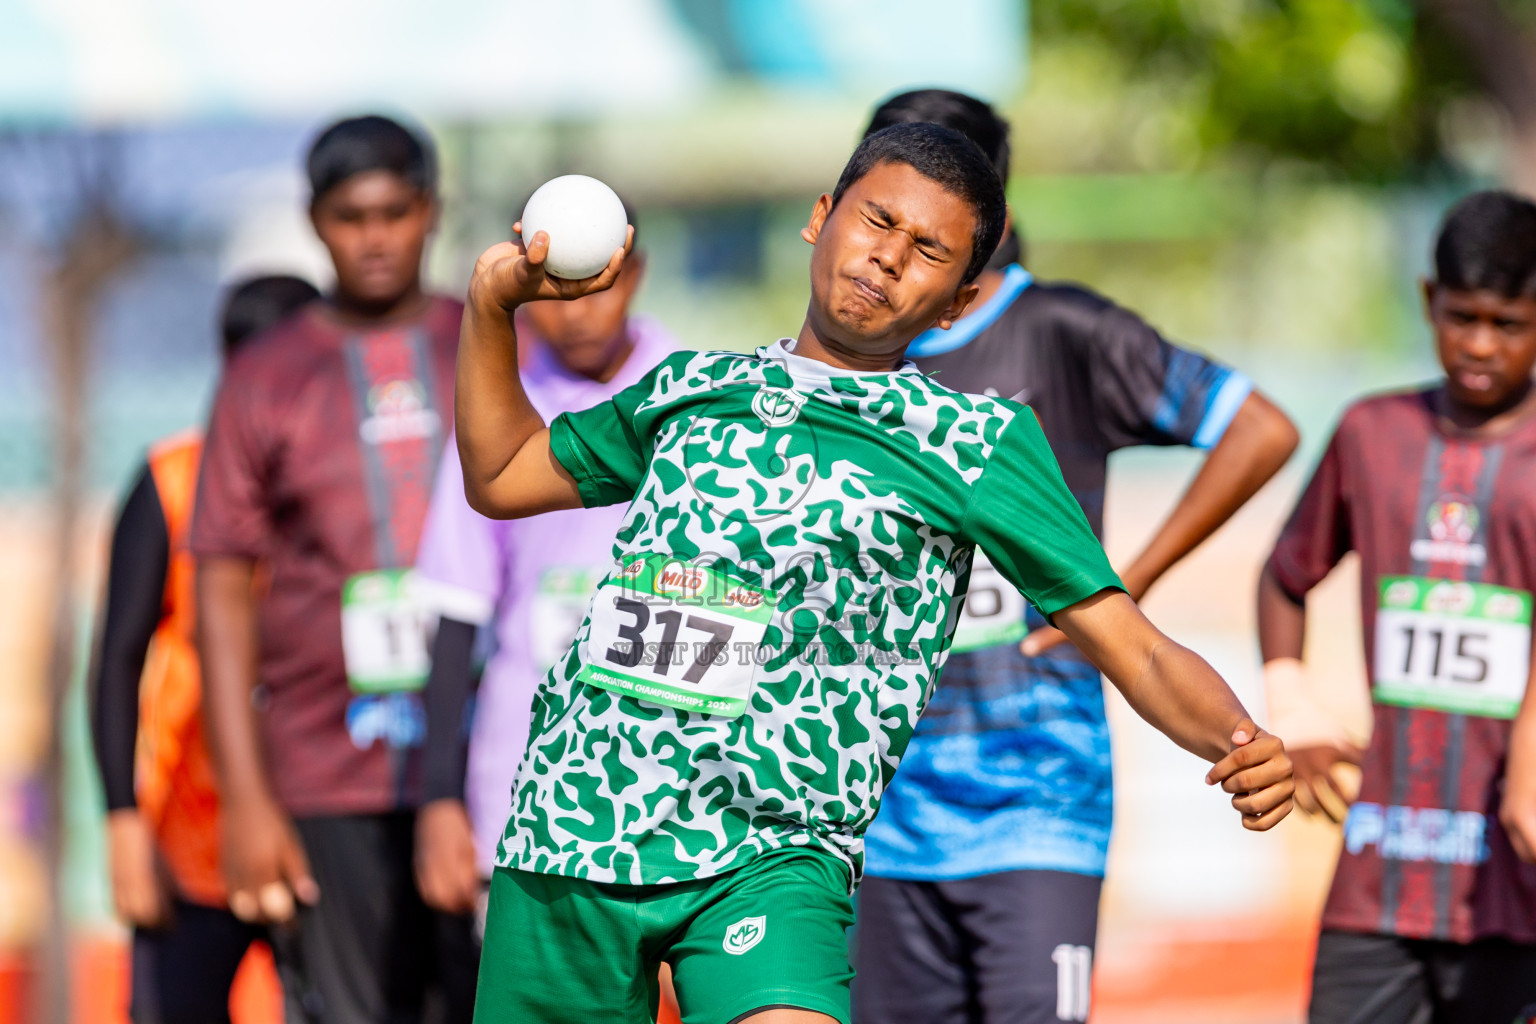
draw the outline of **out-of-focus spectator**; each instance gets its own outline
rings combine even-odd
[[[1323,913],[1313,972],[1309,1020],[1315,1024],[1415,1021],[1451,1024],[1531,1019],[1536,1013],[1536,764],[1532,764],[1530,693],[1532,597],[1536,576],[1530,541],[1536,524],[1536,203],[1506,192],[1482,192],[1459,202],[1446,216],[1434,249],[1435,277],[1423,284],[1425,310],[1445,376],[1429,386],[1361,398],[1347,409],[1264,569],[1259,588],[1258,625],[1272,720],[1294,754],[1298,807],[1343,823],[1344,842]],[[1374,721],[1369,743],[1361,750],[1318,708],[1301,660],[1308,625],[1306,597],[1351,550],[1359,556],[1361,615]],[[1359,790],[1334,773],[1343,764],[1361,768]]]
[[[855,1015],[865,1024],[1086,1020],[1113,801],[1109,727],[1100,672],[1032,607],[979,550],[944,673],[867,834],[868,874],[860,894]],[[1239,372],[1167,340],[1137,315],[1074,283],[1036,281],[1024,267],[1021,241],[1010,229],[980,277],[978,301],[948,329],[931,328],[906,350],[921,370],[958,392],[1009,396],[1032,407],[1059,463],[1063,477],[1096,534],[1102,535],[1108,458],[1116,450],[1142,445],[1187,445],[1211,451],[1202,469],[1148,544],[1120,575],[1136,599],[1232,516],[1285,463],[1298,439],[1290,421]],[[1010,126],[986,102],[949,90],[923,89],[897,95],[876,108],[866,134],[907,122],[936,122],[966,135],[989,156],[1001,179],[1009,176]]]
[[[251,943],[265,931],[232,915],[219,868],[219,802],[201,723],[201,680],[194,644],[193,564],[186,542],[204,437],[200,429],[191,429],[154,443],[122,506],[113,537],[102,630],[91,685],[93,739],[107,804],[112,891],[118,916],[133,928],[130,1017],[138,1024],[229,1021],[229,987]],[[248,340],[280,322],[320,295],[310,283],[294,277],[270,276],[248,280],[230,289],[222,311],[223,352],[228,359]]]
[[[475,966],[471,918],[430,913],[416,891],[411,868],[424,717],[419,693],[428,673],[427,624],[414,598],[411,566],[449,420],[461,305],[422,292],[420,263],[438,214],[433,153],[422,137],[383,117],[362,117],[339,122],[321,134],[308,154],[312,223],[336,266],[336,291],[232,361],[215,401],[192,532],[210,736],[225,805],[224,866],[232,910],[246,920],[270,922],[292,1020],[339,1022],[411,1021],[440,996],[450,1021],[470,1019]],[[252,592],[258,562],[264,568],[260,597]]]

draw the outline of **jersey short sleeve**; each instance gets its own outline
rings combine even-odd
[[[455,439],[450,438],[440,461],[432,498],[425,518],[416,561],[418,591],[435,613],[444,617],[476,625],[484,625],[492,619],[504,576],[505,551],[500,531],[516,524],[490,520],[471,509],[465,497],[462,470]]]
[[[1095,417],[1110,449],[1139,445],[1189,445],[1209,449],[1219,441],[1253,387],[1247,377],[1200,354],[1168,343],[1156,330],[1129,311],[1108,303],[1095,321],[1088,352],[1088,366]]]
[[[266,554],[272,539],[271,515],[265,497],[269,445],[259,425],[255,384],[243,370],[244,362],[238,358],[227,368],[213,404],[200,470],[189,544],[198,557],[225,557],[255,560]]]
[[[1350,511],[1343,454],[1347,418],[1331,440],[1316,470],[1280,536],[1267,565],[1284,591],[1295,600],[1300,600],[1321,581],[1353,546]]]
[[[1046,617],[1107,588],[1124,589],[1076,500],[1068,489],[1034,413],[1023,408],[1001,435],[972,494],[962,530],[963,537],[980,547],[998,569]]]
[[[636,383],[590,409],[560,414],[551,425],[550,448],[556,459],[576,479],[583,507],[597,507],[628,502],[633,498],[644,477],[651,453],[651,442],[637,423],[637,411],[654,400],[660,376],[685,363],[693,353],[678,353],[665,359]]]

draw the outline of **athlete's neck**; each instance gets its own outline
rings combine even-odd
[[[589,367],[576,367],[561,361],[562,365],[569,371],[599,383],[608,383],[618,374],[633,353],[634,345],[627,322],[618,335],[611,341],[603,363],[598,366],[595,370]]]
[[[634,345],[627,330],[621,336],[620,343],[616,345],[608,364],[594,380],[599,383],[608,383],[615,377],[627,362],[634,350]]]
[[[791,350],[795,355],[825,363],[834,368],[863,372],[878,372],[896,370],[903,364],[905,357],[905,346],[894,352],[872,354],[856,352],[828,337],[818,334],[808,314]]]
[[[327,304],[334,317],[344,324],[356,326],[372,326],[417,316],[426,309],[431,300],[416,281],[402,294],[385,301],[368,300],[349,295],[339,288],[327,298]]]
[[[1536,410],[1536,390],[1531,381],[1526,381],[1524,387],[1513,393],[1508,400],[1495,407],[1474,407],[1457,402],[1446,387],[1438,388],[1432,397],[1435,412],[1445,426],[1454,433],[1472,437],[1491,437],[1503,434],[1523,421]]]

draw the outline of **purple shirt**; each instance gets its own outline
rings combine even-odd
[[[613,564],[612,544],[626,512],[625,506],[565,510],[520,520],[491,520],[473,511],[466,502],[456,444],[451,439],[443,456],[423,531],[416,565],[420,594],[442,616],[479,625],[494,624],[495,649],[488,661],[477,696],[468,757],[465,801],[475,831],[477,862],[483,877],[491,877],[496,849],[510,813],[512,785],[527,742],[532,702],[538,685],[554,662],[565,654],[584,617],[597,584]],[[628,325],[635,350],[612,380],[603,384],[568,371],[539,343],[521,375],[531,402],[548,422],[561,413],[589,408],[640,380],[656,363],[680,347],[674,338],[654,320],[632,316]]]

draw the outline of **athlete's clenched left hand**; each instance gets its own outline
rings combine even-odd
[[[1271,828],[1288,814],[1293,805],[1294,786],[1292,765],[1279,738],[1260,729],[1248,718],[1244,718],[1234,727],[1231,738],[1234,749],[1211,768],[1206,777],[1207,785],[1220,784],[1224,791],[1234,794],[1231,805],[1241,813],[1243,826],[1251,830],[1262,831]]]

